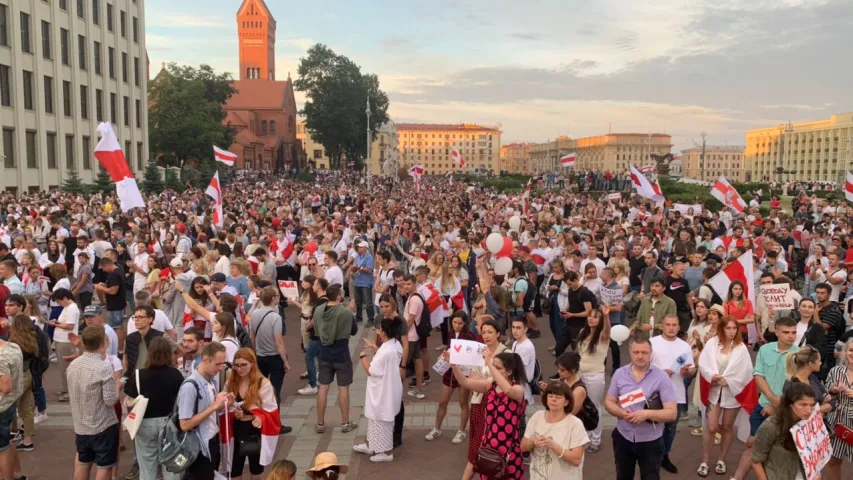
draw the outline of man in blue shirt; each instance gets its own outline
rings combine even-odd
[[[361,323],[362,317],[362,311],[366,305],[367,311],[368,321],[371,325],[374,321],[375,313],[373,299],[373,292],[374,278],[373,274],[374,266],[374,257],[367,251],[368,243],[362,240],[356,244],[357,253],[353,263],[356,310],[356,322]]]

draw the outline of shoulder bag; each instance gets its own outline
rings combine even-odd
[[[508,455],[504,456],[496,449],[489,447],[480,447],[477,452],[474,467],[474,471],[480,474],[484,477],[497,480],[501,480],[506,479]]]
[[[135,378],[137,391],[138,395],[132,400],[132,404],[133,408],[124,420],[123,424],[131,439],[133,440],[139,429],[143,420],[149,401],[146,397],[141,394],[141,389],[139,369],[135,369]]]

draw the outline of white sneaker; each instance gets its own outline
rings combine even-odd
[[[49,362],[51,363],[55,363],[59,360],[57,360],[57,356],[55,351],[51,351],[49,355]]]
[[[39,424],[44,422],[48,420],[48,415],[45,413],[38,413],[34,415],[34,422],[35,424]]]
[[[370,461],[377,463],[382,462],[388,462],[393,461],[394,457],[393,458],[393,454],[379,453],[370,457]]]
[[[309,385],[303,388],[298,390],[297,393],[300,395],[314,395],[318,393],[318,387],[312,387]]]
[[[425,398],[425,394],[421,391],[415,388],[416,389],[411,389],[408,391],[408,395],[417,399],[423,399]]]
[[[438,438],[442,435],[442,431],[439,429],[433,427],[427,435],[426,433],[425,439],[428,441],[432,441]]]
[[[454,444],[459,444],[463,442],[467,439],[467,432],[465,431],[457,431],[452,440],[453,445]]]
[[[354,451],[367,455],[374,455],[375,451],[374,453],[365,442],[361,444],[357,444],[352,447]]]

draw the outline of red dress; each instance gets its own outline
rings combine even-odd
[[[493,383],[489,390],[484,396],[483,402],[486,412],[485,423],[487,427],[484,432],[481,446],[493,448],[507,457],[507,473],[506,480],[522,480],[524,476],[524,466],[520,445],[521,441],[519,427],[521,416],[525,414],[526,403],[523,399],[520,403],[513,400],[504,393],[496,391],[496,384]],[[489,480],[489,478],[481,475],[481,480]]]

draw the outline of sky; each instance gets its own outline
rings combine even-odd
[[[853,40],[853,2],[846,0],[547,0],[432,0],[425,2],[378,0],[320,0],[313,2],[266,1],[276,21],[276,78],[295,77],[299,60],[314,43],[322,43],[359,64],[363,72],[377,74],[390,100],[389,114],[396,123],[476,123],[502,126],[502,142],[543,142],[561,135],[580,137],[620,132],[672,134],[674,150],[692,147],[706,131],[708,145],[744,145],[746,130],[793,122],[826,119],[833,113],[853,112],[853,96],[849,87],[853,64],[849,46]],[[159,71],[161,62],[211,65],[215,70],[237,73],[239,59],[236,20],[240,0],[147,0],[146,19],[147,44],[153,76]],[[305,97],[295,92],[300,109]]]

